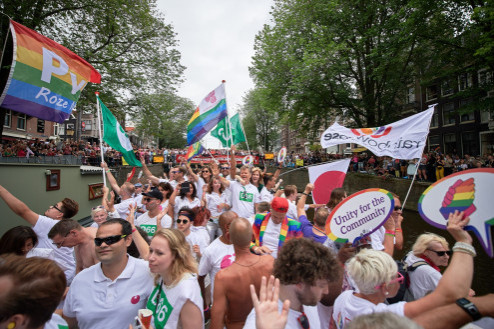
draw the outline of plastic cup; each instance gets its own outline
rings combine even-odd
[[[151,322],[152,316],[153,314],[151,310],[147,309],[139,309],[138,312],[138,316],[141,323],[144,329],[150,329]]]

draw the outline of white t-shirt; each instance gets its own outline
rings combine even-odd
[[[174,209],[175,219],[177,219],[179,210],[183,207],[187,207],[191,209],[197,206],[201,205],[200,201],[198,198],[194,198],[191,202],[187,197],[182,198],[178,196],[175,199],[175,204]]]
[[[251,184],[250,183],[244,186],[240,183],[236,181],[230,181],[230,185],[229,189],[231,193],[231,200],[232,210],[237,213],[239,217],[248,218],[255,214],[255,209],[254,207],[255,203],[259,203],[260,201],[259,193],[257,187]]]
[[[199,176],[198,177],[198,181],[193,183],[196,185],[197,196],[200,200],[202,198],[203,190],[203,186],[207,184],[203,178]]]
[[[209,274],[211,279],[211,296],[213,296],[214,286],[214,279],[217,273],[222,269],[227,267],[233,263],[235,259],[234,249],[232,244],[226,244],[221,241],[220,238],[216,238],[202,253],[202,257],[200,261],[198,272],[200,276],[204,276]]]
[[[385,230],[384,226],[381,226],[375,231],[369,235],[371,239],[371,245],[372,249],[377,250],[383,250],[385,249],[383,243],[385,235]]]
[[[192,230],[192,226],[191,229],[190,234],[185,237],[187,242],[189,243],[191,250],[192,254],[197,261],[197,256],[195,252],[193,251],[193,247],[194,245],[198,245],[200,249],[201,254],[203,253],[206,248],[209,244],[209,243],[205,238],[203,234],[196,230]],[[208,238],[209,240],[209,236],[208,234]]]
[[[407,302],[400,302],[389,305],[383,303],[375,304],[369,301],[354,295],[352,290],[347,290],[340,294],[335,301],[333,309],[333,319],[338,329],[341,329],[355,318],[360,315],[382,312],[391,312],[404,317],[404,306]]]
[[[274,196],[273,194],[269,192],[265,186],[263,186],[260,192],[260,201],[263,202],[267,202],[271,203],[272,199],[273,201]]]
[[[159,183],[166,182],[164,183],[169,183],[173,188],[174,190],[178,184],[179,183],[175,180],[161,179],[159,179]]]
[[[298,220],[298,213],[297,208],[295,204],[295,201],[289,201],[289,208],[287,214],[288,217],[293,219]]]
[[[151,295],[147,304],[149,309],[154,309],[154,315],[158,315],[159,319],[164,325],[164,329],[175,329],[179,327],[179,323],[180,313],[185,303],[189,300],[199,308],[201,316],[203,316],[203,301],[196,274],[186,273],[176,286],[168,287],[163,284],[155,287]],[[162,288],[162,290],[159,294],[159,302],[156,301],[158,293]],[[151,323],[154,327],[156,318],[155,320],[154,316]]]
[[[413,296],[413,300],[419,299],[423,297],[429,293],[435,290],[437,286],[439,281],[442,277],[441,273],[429,265],[429,264],[416,267],[414,271],[409,272],[410,283],[409,290]],[[425,260],[414,255],[411,251],[407,256],[405,260],[407,265],[411,265],[416,262]]]
[[[38,235],[38,243],[37,248],[42,248],[49,249],[53,250],[53,260],[61,267],[65,274],[69,285],[75,275],[76,262],[74,256],[74,248],[64,247],[59,248],[55,245],[54,245],[52,240],[48,238],[48,234],[51,228],[59,221],[42,215],[39,215],[38,219],[36,223],[33,227],[34,232]]]
[[[64,315],[68,317],[76,318],[80,329],[92,329],[96,328],[113,329],[128,328],[133,321],[139,309],[145,308],[147,300],[154,288],[153,277],[149,270],[148,262],[128,256],[128,261],[126,267],[116,280],[112,281],[103,274],[100,263],[94,265],[81,271],[74,279],[65,300],[63,311]]]
[[[149,215],[149,211],[143,214],[134,220],[134,225],[141,227],[150,237],[154,236],[155,233],[157,229],[157,221],[156,216],[154,217],[150,217]],[[164,228],[168,228],[172,227],[172,220],[170,216],[166,214],[162,217],[161,222],[161,226]]]
[[[311,329],[321,329],[318,311],[316,306],[309,306],[303,305],[303,310],[308,320]],[[300,329],[301,327],[298,318],[303,314],[290,308],[289,310],[288,317],[285,329]],[[254,307],[249,314],[244,325],[243,329],[256,329],[256,315]],[[281,313],[283,302],[278,299],[278,306]],[[326,327],[322,329],[327,329]]]
[[[211,213],[211,217],[216,219],[225,211],[224,209],[218,210],[218,206],[223,203],[228,204],[230,204],[227,193],[222,193],[220,196],[217,192],[213,192],[211,193],[206,193],[206,206]]]
[[[119,204],[115,204],[114,207],[115,209],[118,213],[120,217],[118,218],[126,219],[128,214],[129,214],[129,205],[135,202],[133,198],[129,198],[125,200],[122,200]]]
[[[44,329],[67,329],[68,327],[68,325],[66,321],[59,315],[55,313],[53,313],[51,319],[47,322],[45,324],[43,328]]]
[[[276,224],[270,219],[269,219],[263,236],[262,245],[267,247],[272,250],[271,256],[273,256],[276,260],[278,249],[279,239],[281,228],[282,223]]]

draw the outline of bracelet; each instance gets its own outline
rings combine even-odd
[[[108,169],[107,168],[106,173],[110,172],[110,169]]]
[[[474,321],[478,320],[482,318],[482,316],[478,309],[472,302],[465,298],[461,298],[461,299],[456,300],[456,304],[462,308]]]
[[[205,312],[209,311],[210,307],[209,305],[204,309],[204,313]]]
[[[136,232],[138,230],[134,227],[132,230],[132,233]]]
[[[303,192],[300,194],[307,196],[308,196],[308,193]]]
[[[395,235],[395,231],[389,230],[387,230],[386,229],[385,234],[389,234],[394,236]]]
[[[402,232],[402,229],[398,228],[394,230],[396,231],[394,232]]]
[[[456,242],[452,249],[454,251],[466,253],[474,257],[476,256],[476,252],[474,247],[471,245],[467,243],[461,242]]]
[[[395,234],[390,233],[386,233],[384,234],[390,236],[395,237]]]

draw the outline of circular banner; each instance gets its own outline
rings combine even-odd
[[[343,243],[350,242],[354,244],[359,240],[375,231],[388,219],[392,212],[394,207],[394,199],[391,193],[387,190],[375,188],[360,191],[351,195],[338,204],[329,215],[325,226],[327,236],[334,241]]]
[[[287,149],[286,147],[282,147],[279,152],[278,155],[277,159],[278,163],[284,163],[284,161],[286,157],[287,153]]]
[[[252,155],[249,155],[245,156],[242,160],[242,164],[248,166],[252,166],[254,161],[254,159]]]
[[[465,216],[469,216],[470,220],[469,225],[465,229],[474,231],[486,252],[491,258],[494,257],[492,245],[491,230],[490,226],[494,225],[494,169],[490,168],[482,168],[480,169],[473,169],[460,172],[450,175],[436,182],[426,189],[419,200],[418,206],[418,210],[422,218],[430,224],[441,229],[446,229],[447,221],[450,213],[454,213],[456,210],[463,211]]]

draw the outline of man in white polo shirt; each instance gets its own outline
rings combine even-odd
[[[146,307],[147,300],[153,288],[153,279],[146,261],[134,258],[127,254],[127,247],[131,244],[133,231],[129,222],[121,219],[110,219],[102,224],[98,229],[94,242],[97,256],[100,262],[80,272],[74,279],[65,300],[63,311],[63,316],[70,328],[89,329],[99,328],[110,329],[117,329],[128,328],[137,314],[138,310]]]
[[[48,238],[48,234],[52,227],[60,220],[64,218],[68,219],[76,215],[79,209],[78,203],[71,199],[67,198],[51,206],[45,211],[44,216],[37,214],[28,207],[25,203],[18,199],[2,186],[0,184],[0,198],[2,198],[12,211],[32,225],[34,230],[38,237],[38,244],[36,248],[51,252],[55,260],[65,273],[68,285],[69,285],[74,277],[76,270],[76,264],[73,252],[73,248],[63,247],[59,248]]]

